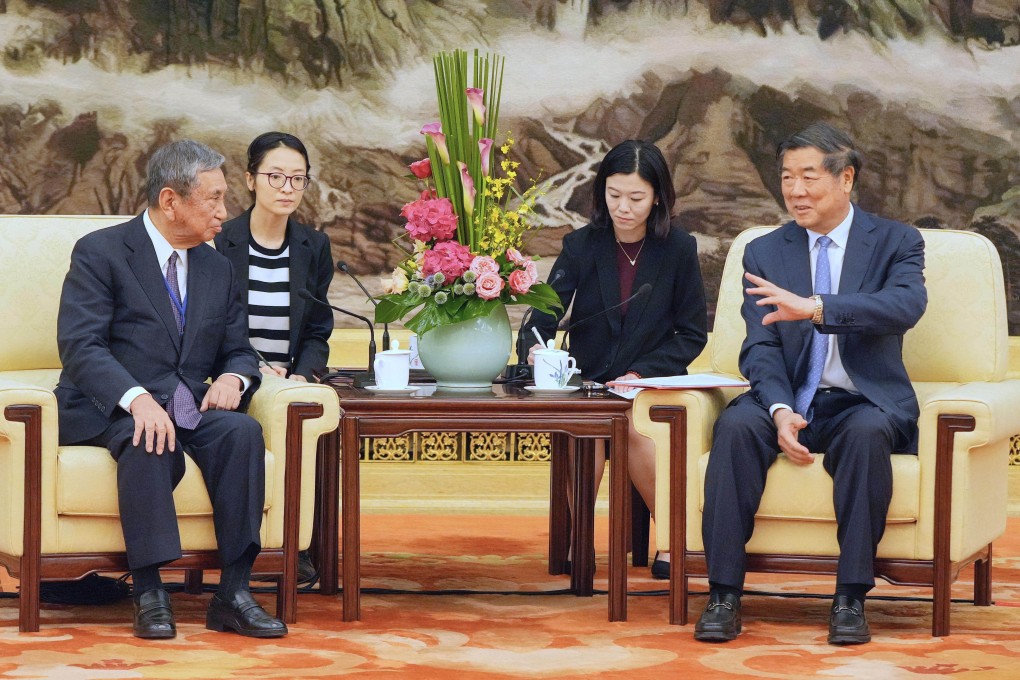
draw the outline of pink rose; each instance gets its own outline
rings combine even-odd
[[[440,241],[431,249],[424,252],[422,267],[422,275],[426,277],[441,271],[449,282],[463,275],[468,268],[473,258],[468,247],[454,241]]]
[[[508,276],[508,282],[514,293],[523,294],[527,293],[534,282],[525,270],[515,270]]]
[[[480,277],[482,275],[486,273],[499,273],[499,266],[493,258],[488,256],[476,256],[472,261],[470,265],[470,270]]]
[[[423,198],[404,206],[401,212],[408,222],[405,228],[413,239],[424,242],[435,239],[442,240],[451,238],[456,231],[457,223],[457,216],[454,212],[452,204],[447,198],[436,199],[424,198],[424,191]]]
[[[528,261],[524,265],[525,269],[524,270],[527,274],[531,282],[530,286],[538,282],[538,274],[537,265],[530,260],[526,260]]]
[[[426,179],[432,175],[430,158],[426,158],[410,164],[409,167],[414,176],[420,179]]]
[[[476,294],[481,298],[487,300],[498,298],[504,286],[503,279],[496,272],[485,272],[479,276],[475,283],[476,289]]]
[[[522,255],[518,249],[511,248],[506,251],[507,258],[516,265],[525,266],[530,260],[530,259]]]

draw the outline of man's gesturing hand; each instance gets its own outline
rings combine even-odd
[[[747,289],[748,294],[762,296],[756,303],[759,306],[774,305],[777,309],[765,315],[762,320],[763,326],[779,321],[786,321],[806,319],[811,319],[814,314],[815,304],[814,300],[809,297],[805,298],[781,288],[758,276],[745,272],[745,278],[755,286]]]
[[[201,413],[210,409],[217,410],[236,410],[239,406],[242,394],[241,390],[242,382],[236,375],[224,374],[215,380],[207,391],[199,409]]]
[[[144,436],[145,450],[150,453],[154,452],[159,456],[166,450],[175,451],[175,427],[166,410],[148,393],[144,393],[135,398],[129,406],[135,425],[132,444],[137,447]]]

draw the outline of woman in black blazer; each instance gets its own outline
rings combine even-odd
[[[286,133],[270,132],[259,136],[249,145],[246,181],[255,203],[246,212],[223,224],[223,229],[215,238],[216,248],[232,261],[240,286],[247,294],[250,341],[265,361],[261,363],[261,372],[303,381],[314,380],[314,373],[325,369],[329,353],[328,340],[334,327],[331,309],[300,298],[297,291],[305,289],[320,299],[326,300],[333,273],[329,239],[326,235],[296,221],[293,217],[311,180],[308,153],[300,139]]]
[[[687,374],[687,366],[700,354],[707,342],[706,301],[694,237],[670,221],[676,195],[666,162],[656,145],[631,139],[614,147],[604,158],[593,182],[591,223],[567,235],[548,279],[559,295],[565,310],[573,303],[570,319],[577,327],[569,333],[569,350],[584,378],[600,382]],[[652,440],[637,433],[631,424],[629,440],[630,476],[649,509],[655,507],[655,452]],[[553,338],[560,318],[536,312],[525,333],[533,326],[546,339]],[[657,555],[651,571],[658,577],[668,578],[668,553]],[[599,453],[596,484],[601,480],[604,455]]]
[[[300,298],[297,291],[305,289],[321,300],[326,300],[334,272],[328,236],[298,222],[293,217],[311,180],[309,155],[302,141],[290,134],[269,131],[253,140],[248,148],[246,182],[255,202],[247,211],[225,223],[214,239],[215,247],[230,260],[240,288],[245,291],[249,323],[249,340],[260,356],[260,370],[264,373],[302,381],[313,381],[315,372],[324,372],[329,354],[328,340],[333,330],[333,318],[331,309]],[[307,551],[301,551],[298,562],[298,579],[300,583],[312,582],[318,575]],[[253,580],[264,580],[258,575],[253,575]]]

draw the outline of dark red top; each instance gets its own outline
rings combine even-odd
[[[626,300],[632,293],[637,267],[640,262],[640,254],[644,239],[630,244],[617,241],[617,267],[619,275],[620,289],[620,300]],[[620,309],[621,317],[625,317],[629,305],[625,304]],[[636,260],[633,266],[629,260]]]

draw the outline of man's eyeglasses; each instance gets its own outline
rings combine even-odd
[[[282,189],[285,185],[289,180],[294,191],[304,191],[313,179],[309,176],[300,174],[289,176],[282,173],[276,173],[258,172],[254,174],[267,176],[268,183],[273,189]]]

